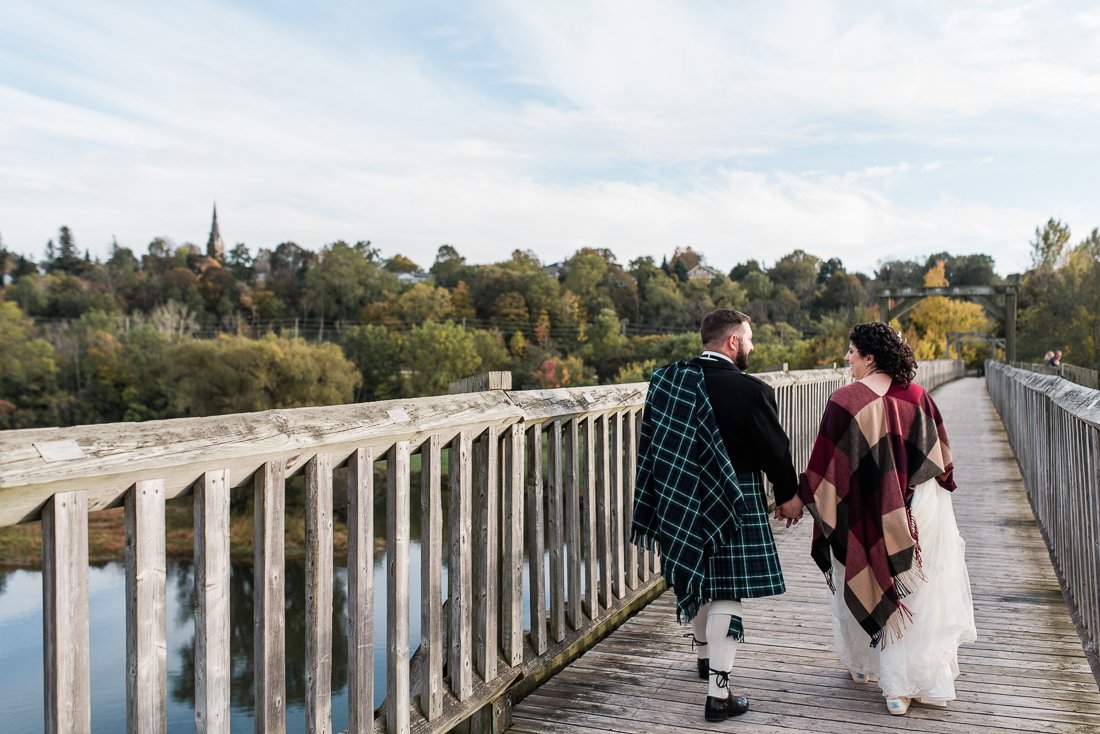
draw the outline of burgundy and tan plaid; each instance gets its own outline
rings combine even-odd
[[[907,506],[914,487],[935,477],[945,489],[954,490],[953,467],[947,436],[939,410],[927,392],[915,383],[904,389],[895,383],[883,397],[858,381],[836,391],[828,403],[806,472],[801,475],[799,495],[815,520],[811,555],[832,586],[830,551],[845,568],[843,593],[846,604],[876,646],[885,644],[887,638],[900,637],[905,626],[901,613],[907,611],[901,601],[923,578],[920,568],[918,530],[913,524]]]

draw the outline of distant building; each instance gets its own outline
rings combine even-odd
[[[691,280],[699,280],[701,279],[709,281],[718,276],[723,275],[721,272],[711,267],[701,264],[691,268],[688,272],[688,278]]]
[[[410,284],[416,284],[426,282],[431,276],[431,274],[424,272],[403,272],[396,275],[397,279],[403,283]]]
[[[220,234],[217,218],[216,208],[216,204],[214,205],[212,226],[207,246],[207,256],[213,258],[220,260],[225,260],[226,249]]]
[[[542,267],[541,270],[545,273],[556,279],[558,278],[560,274],[568,270],[568,262],[562,261]]]

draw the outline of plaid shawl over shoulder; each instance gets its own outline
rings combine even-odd
[[[759,502],[752,502],[745,494],[729,459],[713,413],[701,368],[683,360],[652,373],[641,429],[632,532],[632,540],[648,548],[660,547],[663,574],[677,593],[678,618],[691,620],[716,589],[746,597],[783,593],[784,588],[773,541]],[[708,579],[708,567],[720,567],[741,575],[736,569],[760,569],[753,579]],[[715,559],[724,559],[728,562],[715,566]],[[759,531],[760,520],[763,516],[764,533]]]
[[[915,383],[904,389],[895,383],[882,398],[860,382],[838,389],[828,402],[807,469],[801,476],[799,495],[815,519],[811,555],[832,586],[830,551],[845,567],[844,602],[870,637],[873,646],[885,645],[888,630],[893,638],[900,637],[905,626],[899,612],[908,613],[901,601],[923,577],[920,567],[918,535],[906,505],[913,487],[934,478],[946,489],[954,490],[953,465],[946,432],[938,408],[924,389]]]

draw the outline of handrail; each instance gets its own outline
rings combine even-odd
[[[1055,375],[1074,383],[1090,389],[1100,389],[1100,380],[1098,380],[1098,371],[1074,365],[1063,363],[1057,366],[1039,363],[1032,363],[1010,362],[1011,366],[1040,374]]]
[[[1100,640],[1100,485],[1100,391],[1080,386],[1054,375],[1046,375],[991,360],[986,362],[986,382],[992,401],[1003,421],[1009,441],[1017,458],[1035,517],[1047,541],[1067,592],[1077,609],[1093,650]]]
[[[306,474],[307,731],[330,730],[331,635],[333,468],[348,466],[349,731],[441,732],[472,716],[473,730],[487,729],[492,707],[519,679],[536,680],[663,588],[658,556],[629,544],[638,433],[647,384],[527,391],[502,391],[204,418],[0,432],[0,526],[42,518],[47,731],[64,730],[89,710],[87,512],[126,505],[127,701],[128,730],[162,732],[166,708],[164,503],[167,498],[193,493],[196,517],[196,727],[203,732],[228,731],[229,492],[232,486],[251,485],[255,501],[255,712],[257,733],[285,729],[283,540],[285,480],[294,473]],[[775,389],[782,422],[791,438],[796,467],[804,468],[831,392],[851,381],[847,370],[814,370],[756,375]],[[377,717],[373,706],[373,462],[387,461],[387,697]],[[410,663],[409,644],[410,526],[410,458],[421,453],[422,644]],[[961,361],[922,362],[918,378],[929,388],[962,372]],[[441,500],[444,481],[451,491],[449,547],[442,545]],[[549,555],[549,575],[540,563],[530,563],[529,587],[523,588],[523,557],[540,558]],[[442,604],[442,558],[449,558],[448,600]],[[532,630],[523,629],[524,597],[530,602]],[[445,478],[440,456],[449,448],[449,467]]]

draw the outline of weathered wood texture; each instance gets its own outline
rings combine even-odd
[[[987,383],[1018,458],[1027,490],[1041,528],[1045,532],[1054,556],[1093,648],[1100,644],[1100,466],[1100,391],[1079,386],[1054,376],[1046,376],[992,362],[986,362]]]
[[[230,734],[230,692],[231,676],[230,633],[230,500],[228,471],[207,471],[194,488],[195,600],[195,714],[196,734]]]
[[[507,371],[491,371],[454,381],[449,384],[449,394],[455,394],[474,393],[493,390],[512,390],[512,373]]]
[[[542,425],[536,425],[528,430],[527,441],[527,485],[526,489],[527,547],[529,557],[536,560],[544,558],[545,544],[545,512],[542,453]],[[531,625],[530,638],[531,645],[537,655],[546,653],[547,641],[545,566],[542,562],[531,562],[529,570],[529,590]]]
[[[524,425],[518,424],[510,427],[505,434],[503,456],[502,519],[501,594],[501,647],[507,664],[513,667],[523,663],[524,624],[523,620],[524,494]]]
[[[385,713],[387,734],[408,734],[410,723],[409,629],[410,617],[409,591],[410,553],[410,478],[409,443],[402,441],[394,445],[387,454],[387,659],[387,695]]]
[[[348,461],[347,483],[348,500],[348,734],[366,734],[374,731],[374,684],[373,527],[374,523],[373,454],[370,448],[356,449]]]
[[[548,625],[550,634],[555,641],[562,641],[566,630],[566,606],[565,529],[563,472],[565,465],[563,450],[563,426],[561,421],[555,421],[549,425],[547,441],[547,481],[548,485],[547,540],[549,561],[550,607]]]
[[[952,496],[960,529],[967,542],[966,554],[974,595],[979,640],[960,649],[961,676],[956,682],[958,698],[946,710],[913,704],[905,717],[890,716],[876,684],[856,685],[834,656],[827,584],[809,557],[810,524],[803,521],[790,530],[773,525],[789,590],[782,596],[745,602],[746,642],[739,647],[729,688],[750,698],[751,711],[724,724],[707,723],[702,716],[707,684],[697,678],[694,655],[682,636],[689,628],[675,624],[675,600],[670,591],[514,708],[513,732],[636,732],[727,731],[784,734],[806,733],[855,734],[904,731],[955,734],[1047,732],[1083,734],[1100,730],[1100,694],[1065,605],[1043,541],[1038,533],[1007,438],[980,380],[966,379],[942,387],[934,396],[943,413],[954,454],[959,489]]]
[[[473,617],[473,638],[477,671],[486,683],[497,676],[498,625],[499,533],[499,478],[500,472],[498,431],[491,426],[479,439],[477,451],[478,482],[475,494],[472,549],[474,602]]]
[[[254,666],[255,734],[280,734],[285,731],[285,591],[284,574],[285,497],[284,464],[280,461],[268,462],[255,473],[254,500],[255,515],[254,522]]]
[[[448,665],[451,679],[451,692],[460,701],[464,701],[472,694],[474,685],[472,668],[473,650],[472,634],[473,624],[472,530],[473,502],[472,444],[470,434],[465,432],[457,435],[450,445],[448,478],[451,495],[450,528],[449,601],[450,626]]]
[[[431,722],[442,712],[444,651],[442,629],[442,563],[443,559],[441,479],[441,444],[438,437],[432,437],[421,446],[421,567],[420,571],[421,607],[421,649],[424,654],[426,674],[422,677],[419,701],[422,715]]]
[[[126,718],[128,734],[163,734],[167,729],[166,565],[165,506],[163,482],[159,480],[146,480],[137,483],[127,495],[125,502],[126,648]]]
[[[45,734],[82,734],[91,730],[89,631],[87,496],[83,491],[57,493],[47,502],[42,515],[43,557],[43,589]]]
[[[306,520],[305,524],[306,546],[306,730],[307,734],[332,734],[331,716],[333,569],[333,513],[331,456],[322,452],[313,457],[307,465]]]

